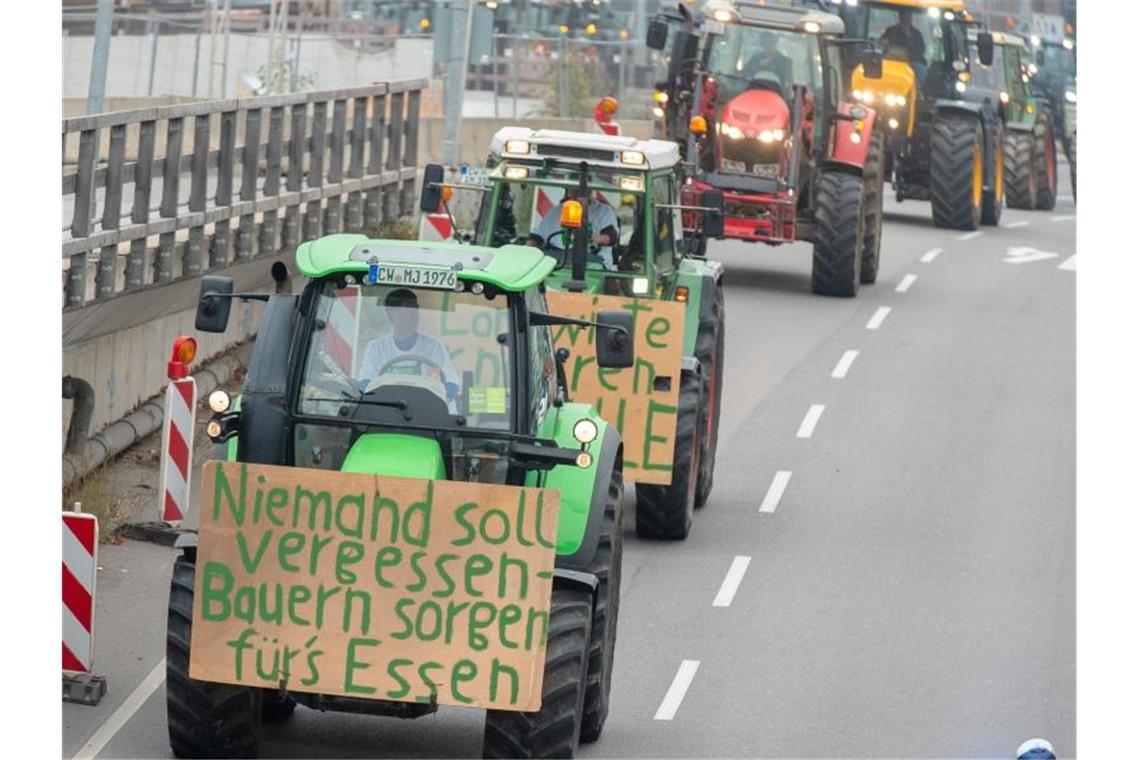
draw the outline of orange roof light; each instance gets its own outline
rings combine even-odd
[[[705,117],[698,115],[691,118],[689,126],[690,130],[693,134],[702,135],[707,133],[708,126]]]
[[[581,203],[576,200],[567,200],[561,205],[560,220],[560,225],[564,228],[578,229],[582,226],[583,216],[583,209]]]

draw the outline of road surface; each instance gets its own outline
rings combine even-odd
[[[777,249],[727,242],[713,245],[709,254],[726,262],[727,364],[715,489],[686,542],[664,545],[626,536],[620,624],[611,713],[601,740],[580,753],[586,757],[1002,757],[1010,757],[1024,739],[1044,735],[1067,757],[1075,752],[1075,214],[1066,179],[1053,213],[1006,211],[1002,226],[969,235],[932,228],[928,203],[888,203],[880,281],[852,300],[816,298],[809,293],[809,248]],[[110,678],[110,693],[98,708],[64,705],[64,757],[169,758],[162,680],[166,597],[173,551],[130,542],[101,548],[97,629],[97,670]],[[413,722],[299,710],[289,723],[266,728],[263,757],[473,757],[480,753],[482,712],[450,709]]]

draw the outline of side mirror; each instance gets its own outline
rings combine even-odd
[[[701,193],[700,200],[700,206],[713,211],[705,211],[702,216],[702,235],[707,238],[714,238],[718,239],[724,237],[724,197],[723,192],[716,190],[706,190]]]
[[[665,48],[668,34],[668,25],[662,18],[656,17],[649,21],[646,40],[646,44],[650,49],[661,50]]]
[[[883,58],[882,53],[876,50],[872,50],[865,54],[862,61],[864,78],[871,80],[878,80],[882,78],[883,74]]]
[[[420,203],[420,210],[424,213],[434,213],[438,212],[442,197],[442,189],[440,185],[444,179],[444,170],[441,164],[427,164],[425,168]]]
[[[979,32],[977,40],[978,59],[983,66],[992,66],[994,59],[994,40],[992,34],[988,32]]]
[[[231,295],[234,291],[234,283],[231,277],[207,275],[202,277],[195,323],[195,328],[201,332],[223,333],[227,329],[232,303]]]
[[[621,310],[605,310],[597,313],[596,320],[599,326],[594,333],[598,366],[604,368],[627,368],[634,365],[634,348],[633,333],[634,321],[632,312]]]

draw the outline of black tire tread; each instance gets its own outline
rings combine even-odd
[[[1036,208],[1036,160],[1033,135],[1027,132],[1017,131],[1006,132],[1004,140],[1005,160],[1006,205],[1011,209],[1030,210]]]
[[[171,747],[177,757],[212,758],[254,758],[259,753],[261,735],[262,693],[260,689],[197,681],[189,677],[191,626],[194,601],[194,563],[184,557],[178,557],[174,564],[168,608],[166,685],[168,726]]]
[[[584,699],[593,603],[591,592],[575,589],[555,589],[552,594],[543,682],[543,697],[540,709],[534,712],[488,710],[485,722],[483,752],[484,758],[544,758],[573,757],[578,745]]]
[[[885,137],[881,131],[875,130],[868,144],[868,151],[864,169],[864,191],[863,246],[860,271],[860,284],[872,284],[876,283],[879,267],[881,244],[881,232],[883,215],[884,147]]]
[[[712,420],[710,429],[706,418],[704,427],[709,430],[708,435],[703,438],[695,503],[695,508],[702,508],[706,503],[713,487],[722,398],[725,336],[725,314],[724,293],[722,283],[716,282],[712,314],[703,316],[698,331],[695,354],[705,373],[706,381],[704,385],[705,396],[702,403],[708,415],[708,393],[712,392]]]
[[[1004,192],[1002,197],[998,197],[997,190],[997,173],[1000,169],[1004,174],[1004,166],[994,166],[994,186],[987,190],[983,190],[983,198],[981,216],[981,225],[996,226],[1000,224],[1005,203]],[[1002,155],[1004,165],[1004,136],[999,124],[993,143],[994,147],[993,155],[989,156],[989,160],[996,163],[998,156]]]
[[[974,155],[977,150],[984,150],[982,127],[978,119],[958,113],[951,112],[937,116],[931,128],[930,195],[934,225],[938,227],[965,230],[976,230],[981,224],[981,204],[975,205],[973,199]]]
[[[1037,175],[1037,191],[1035,208],[1039,210],[1052,211],[1056,205],[1059,176],[1059,167],[1057,159],[1057,150],[1052,109],[1048,102],[1042,102],[1039,107],[1037,122],[1034,128]],[[1050,150],[1053,155],[1054,174],[1052,183],[1049,182],[1046,164]]]
[[[863,181],[860,176],[842,171],[824,171],[817,181],[815,220],[815,236],[812,266],[812,291],[816,294],[841,297],[854,297],[859,288],[863,239]]]
[[[639,537],[660,540],[682,540],[686,538],[691,527],[696,488],[693,456],[699,456],[699,443],[698,438],[702,417],[703,378],[692,372],[682,371],[674,449],[672,482],[667,486],[639,483],[636,488],[636,530]]]

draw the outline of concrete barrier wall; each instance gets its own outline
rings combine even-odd
[[[395,38],[392,49],[376,52],[364,52],[334,38],[308,36],[302,39],[297,73],[315,77],[311,89],[338,89],[366,85],[374,82],[431,77],[433,41],[429,38]],[[153,94],[206,97],[209,92],[210,48],[208,35],[182,34],[164,34],[157,38]],[[111,38],[106,88],[107,97],[146,97],[150,91],[151,39],[148,35],[118,35]],[[258,34],[232,34],[229,39],[226,97],[241,97],[252,93],[243,78],[254,74],[269,61],[270,37]],[[87,97],[94,39],[89,36],[63,36],[63,97]],[[215,67],[214,98],[222,98],[221,65]],[[215,53],[220,65],[223,42],[219,37]],[[198,49],[197,91],[194,90],[196,45]]]

